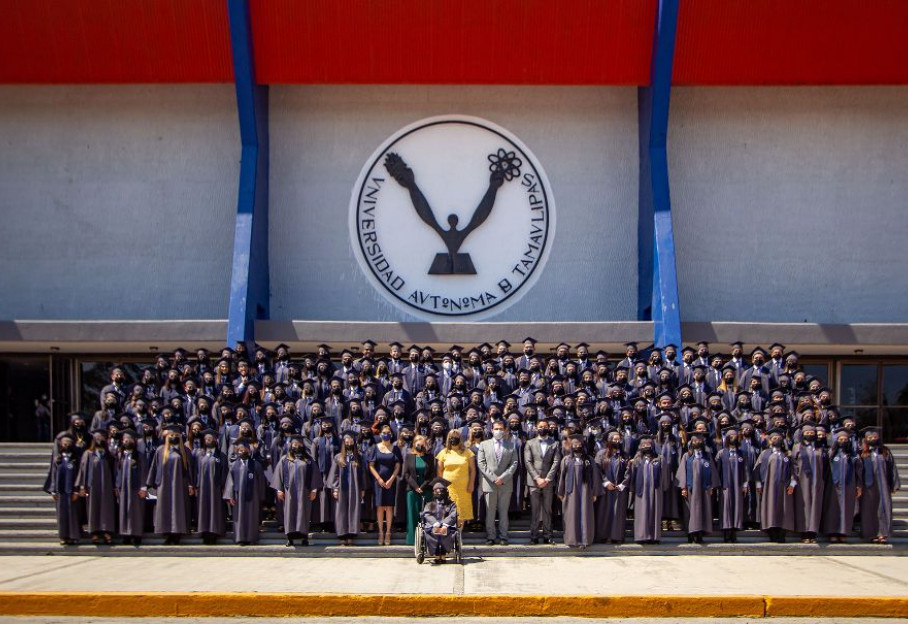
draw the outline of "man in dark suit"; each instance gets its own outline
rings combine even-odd
[[[540,420],[537,426],[537,435],[526,443],[523,450],[524,462],[528,477],[528,484],[531,507],[530,544],[539,544],[539,524],[542,524],[543,543],[554,543],[552,536],[552,512],[554,487],[553,482],[557,476],[562,456],[561,445],[552,435],[557,425],[552,421]]]

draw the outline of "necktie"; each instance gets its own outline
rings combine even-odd
[[[502,445],[500,441],[496,443],[496,463],[500,463],[502,456]]]

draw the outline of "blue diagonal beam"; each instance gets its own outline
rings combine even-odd
[[[249,5],[248,0],[227,0],[241,141],[241,159],[228,318],[227,344],[232,346],[239,342],[254,342],[254,320],[269,317],[268,217],[269,146],[268,135],[268,87],[256,84]]]
[[[659,0],[655,26],[649,86],[640,88],[638,94],[639,153],[640,157],[638,241],[638,319],[654,321],[654,344],[660,348],[670,343],[681,344],[681,329],[667,158],[667,136],[672,72],[679,4],[680,0]]]

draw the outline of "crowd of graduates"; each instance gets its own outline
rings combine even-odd
[[[72,413],[66,430],[57,433],[45,490],[55,498],[61,544],[75,544],[86,531],[93,543],[112,543],[115,535],[137,546],[148,529],[172,544],[196,531],[208,545],[225,536],[230,521],[237,544],[257,543],[263,521],[273,520],[286,536],[288,545],[307,544],[310,532],[334,532],[345,546],[368,531],[370,543],[390,544],[392,530],[405,529],[411,544],[424,512],[432,506],[433,484],[449,486],[444,494],[460,529],[485,530],[487,544],[508,544],[509,517],[529,515],[531,544],[554,543],[555,529],[562,529],[564,543],[581,549],[601,542],[659,543],[665,530],[683,530],[693,544],[717,530],[726,542],[736,542],[738,530],[759,529],[777,543],[791,536],[811,544],[822,536],[839,543],[858,531],[865,540],[885,544],[892,531],[892,494],[900,485],[895,462],[876,428],[857,429],[855,419],[841,416],[824,381],[802,371],[797,354],[778,344],[745,352],[742,343],[731,344],[728,355],[711,354],[709,345],[639,349],[627,343],[623,359],[563,343],[548,355],[538,353],[532,337],[512,352],[507,340],[467,349],[454,345],[440,357],[433,348],[390,344],[382,358],[371,340],[335,355],[327,344],[300,358],[292,358],[289,346],[224,349],[214,356],[205,350],[159,355],[135,381],[114,366],[94,414]]]

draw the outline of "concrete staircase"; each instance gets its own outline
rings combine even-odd
[[[311,556],[412,557],[412,546],[405,546],[403,533],[394,534],[391,547],[377,547],[375,533],[361,534],[354,547],[340,547],[333,533],[316,533],[311,536],[309,547],[286,548],[284,537],[272,522],[265,522],[260,544],[246,547],[234,545],[231,533],[216,546],[205,546],[197,535],[185,537],[179,546],[164,546],[162,538],[151,534],[145,536],[142,548],[120,545],[95,547],[85,539],[80,545],[64,547],[58,544],[53,499],[42,491],[51,455],[51,445],[39,443],[0,444],[0,555],[25,554],[142,555],[279,556]],[[485,546],[484,532],[464,533],[465,556],[578,556],[680,554],[745,554],[854,555],[883,554],[908,555],[908,445],[892,445],[904,487],[894,498],[894,535],[889,545],[864,544],[855,536],[845,545],[830,544],[806,545],[794,542],[780,545],[767,542],[763,534],[757,531],[741,532],[738,544],[721,544],[721,534],[707,538],[707,545],[688,545],[684,533],[670,531],[665,534],[661,545],[641,546],[631,543],[620,545],[596,545],[582,552],[562,545],[530,546],[527,518],[511,522],[511,541],[509,546]]]

